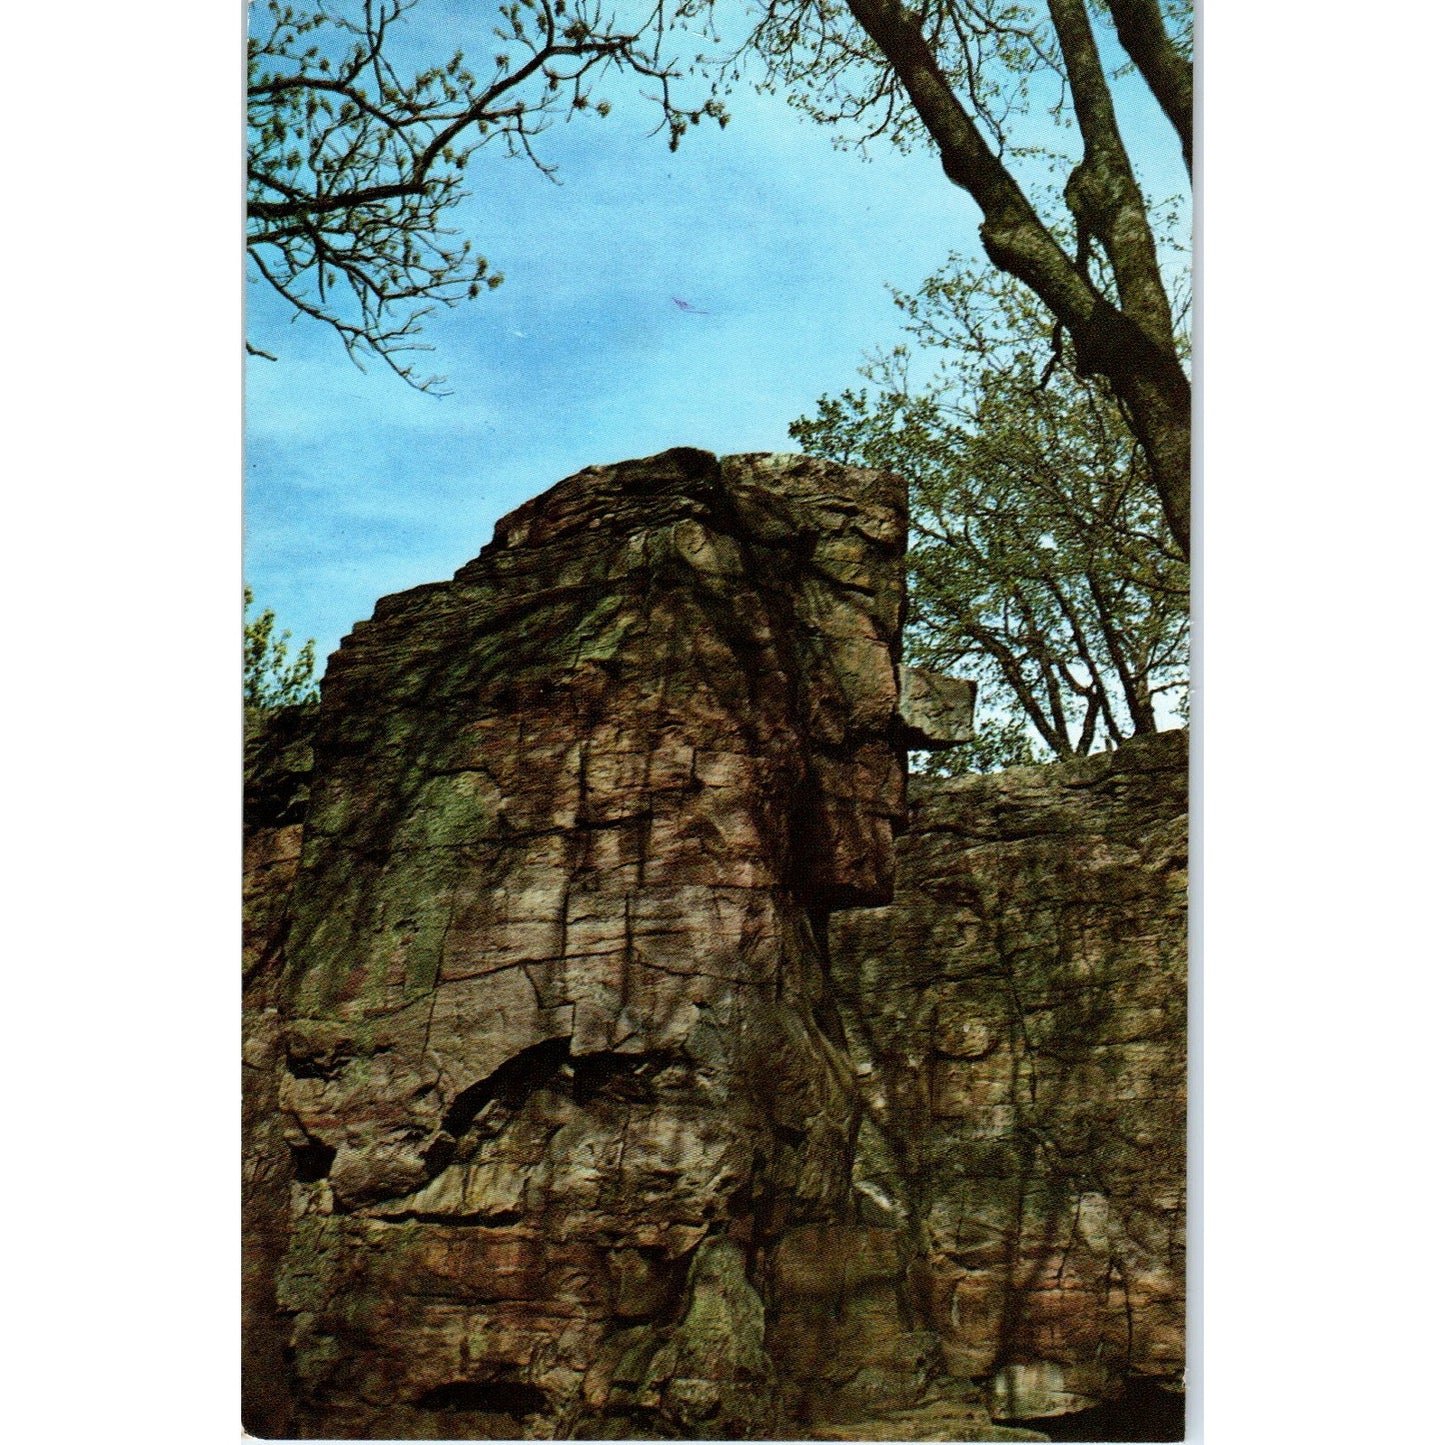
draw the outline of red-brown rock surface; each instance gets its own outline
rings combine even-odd
[[[1122,761],[1083,783],[1004,775],[930,790],[894,905],[895,836],[904,822],[904,752],[933,726],[898,717],[906,498],[894,477],[804,459],[677,452],[579,473],[498,523],[495,541],[450,581],[384,599],[331,660],[320,708],[261,719],[248,745],[245,1274],[247,1424],[260,1435],[357,1438],[838,1436],[998,1439],[974,1382],[1055,1364],[1086,1401],[1076,1356],[1101,1338],[1108,1371],[1174,1368],[1167,1330],[1175,1263],[1141,1269],[1176,1218],[1178,1178],[1137,1164],[1139,1130],[1169,1128],[1182,903],[1153,833],[1175,825],[1174,799],[1146,807]],[[1000,1094],[996,1071],[1009,1059],[1050,1102],[1027,1116]],[[966,731],[967,694],[953,688],[946,732]],[[1029,1027],[1022,1053],[1005,1002],[1017,992]],[[999,972],[999,940],[1018,934],[1019,966]],[[1060,1176],[1052,1162],[1072,1148],[1093,1162]],[[1045,900],[1078,931],[1043,928]],[[1105,1085],[1135,1110],[1096,1106]],[[1112,1155],[1102,1133],[1133,1130]]]
[[[890,907],[835,913],[830,926],[830,977],[868,1106],[856,1169],[878,1210],[909,1242],[909,1262],[951,1374],[986,1383],[994,1418],[1030,1418],[1083,1408],[1116,1395],[1131,1374],[1176,1386],[1183,1371],[1186,962],[1187,733],[1175,730],[1079,761],[946,781],[912,779],[909,831],[898,843],[897,891]]]
[[[277,1292],[300,1431],[413,1435],[443,1415],[446,1430],[617,1428],[729,1435],[768,1430],[784,1381],[763,1346],[766,1252],[790,1226],[847,1217],[857,1098],[828,995],[817,929],[832,906],[887,900],[905,777],[895,730],[905,496],[895,478],[803,460],[679,452],[580,473],[500,522],[495,542],[451,581],[386,599],[333,658],[325,683],[278,997],[280,1115],[301,1177]]]

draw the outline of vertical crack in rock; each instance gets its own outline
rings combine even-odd
[[[499,522],[493,543],[451,580],[382,600],[331,659],[315,724],[304,835],[289,890],[283,971],[276,980],[280,1115],[302,1165],[281,1275],[296,1430],[409,1434],[415,1412],[501,1382],[541,1393],[549,1423],[652,1418],[666,1432],[721,1429],[746,1399],[757,1420],[772,1419],[786,1385],[761,1353],[771,1254],[792,1227],[846,1217],[858,1106],[819,942],[829,908],[890,896],[893,834],[903,818],[904,756],[894,737],[906,519],[903,484],[889,475],[770,455],[723,458],[681,448],[654,458],[585,470]],[[596,1373],[616,1333],[638,1330],[699,1373],[660,1387],[656,1369],[621,1385]],[[702,1325],[715,1286],[742,1335]]]
[[[797,457],[674,452],[582,471],[499,521],[493,542],[450,580],[383,599],[330,660],[318,712],[259,721],[248,761],[246,1422],[256,1434],[315,1438],[597,1436],[739,1437],[923,1406],[987,1432],[980,1388],[1004,1378],[1017,1405],[1044,1340],[1026,1306],[1001,1345],[993,1299],[967,1290],[991,1264],[992,1199],[1027,1200],[1009,1257],[1113,1319],[1124,1269],[1137,1339],[1123,1366],[1164,1373],[1169,1295],[1149,1260],[1170,1228],[1154,1207],[1166,1183],[1136,1169],[1129,1209],[1085,1185],[1150,1125],[1134,1062],[1061,1066],[1047,1048],[1125,1021],[1106,999],[1120,979],[1065,940],[1129,937],[1131,967],[1173,926],[1143,896],[1173,876],[1148,848],[1136,856],[1132,902],[1079,933],[1074,877],[1092,877],[1090,843],[1059,890],[1032,864],[1054,911],[1046,921],[946,860],[937,887],[904,858],[905,896],[894,900],[895,837],[905,824],[905,747],[966,737],[971,690],[910,682],[928,714],[900,720],[898,676],[907,524],[903,483],[890,475]],[[982,867],[976,817],[1004,824],[1055,785],[979,783],[995,790],[957,825],[929,812],[923,836]],[[1014,1130],[990,1135],[997,1068],[1015,1068],[1023,1018],[1047,1100]],[[1139,1109],[1068,1113],[1086,1079],[1120,1080]],[[1014,969],[949,950],[959,937],[1021,935]],[[1040,1208],[1074,1223],[1062,1265],[1027,1233]],[[1126,1021],[1135,1032],[1175,1027],[1164,983]],[[1079,1272],[1102,1248],[1114,1274]],[[1173,1087],[1162,1053],[1150,1087]],[[1048,1147],[1025,1151],[1025,1123]]]

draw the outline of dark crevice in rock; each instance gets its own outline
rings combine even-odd
[[[328,1178],[338,1150],[315,1139],[309,1139],[304,1145],[290,1145],[295,1180],[300,1183],[315,1183]]]
[[[836,1007],[830,999],[823,999],[814,1005],[811,1011],[813,1020],[820,1033],[832,1044],[846,1053],[847,1041],[843,1023]]]
[[[659,1072],[680,1062],[678,1055],[663,1051],[644,1054],[601,1053],[579,1057],[573,1061],[573,1096],[576,1102],[584,1104],[601,1097],[627,1103],[654,1103],[658,1094],[653,1080]]]
[[[391,1222],[413,1220],[419,1223],[429,1223],[480,1228],[507,1228],[520,1222],[524,1216],[516,1210],[500,1210],[488,1214],[440,1213],[424,1211],[408,1211],[396,1215],[377,1212],[374,1216]]]
[[[309,1058],[288,1054],[285,1061],[286,1072],[293,1078],[300,1080],[332,1081],[336,1078],[344,1061],[334,1061],[326,1062],[317,1058]]]
[[[486,1078],[463,1089],[453,1100],[442,1121],[441,1131],[456,1140],[466,1132],[486,1105],[495,1099],[512,1112],[521,1107],[528,1096],[552,1082],[566,1062],[570,1043],[568,1037],[544,1041],[523,1050],[508,1060]]]
[[[422,1156],[428,1178],[434,1178],[456,1158],[458,1150],[458,1141],[448,1133],[440,1132],[423,1151]]]
[[[508,1415],[520,1423],[526,1416],[545,1412],[549,1407],[547,1396],[541,1389],[524,1383],[505,1381],[487,1383],[457,1381],[434,1387],[417,1399],[416,1403],[419,1408],[450,1412],[473,1412]]]
[[[1177,1442],[1185,1439],[1185,1396],[1183,1391],[1164,1388],[1152,1380],[1131,1377],[1125,1383],[1123,1394],[1119,1399],[1066,1415],[1010,1421],[1015,1426],[1038,1431],[1054,1442],[1109,1442],[1114,1445],[1124,1442]]]

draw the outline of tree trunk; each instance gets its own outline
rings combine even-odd
[[[1191,389],[1173,342],[1165,297],[1143,204],[1114,121],[1112,103],[1081,0],[1054,0],[1051,4],[1085,144],[1085,158],[1070,182],[1068,200],[1080,229],[1079,256],[1072,259],[1049,230],[952,89],[912,13],[896,0],[847,0],[851,12],[888,61],[938,148],[945,175],[972,196],[984,214],[980,234],[990,261],[1031,288],[1072,335],[1080,373],[1105,377],[1112,384],[1147,455],[1168,525],[1187,559],[1190,545]],[[1119,305],[1104,297],[1088,273],[1089,238],[1101,241],[1119,284]]]

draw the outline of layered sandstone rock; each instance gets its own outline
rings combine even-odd
[[[331,660],[320,707],[258,719],[247,745],[246,1233],[247,1425],[259,1435],[354,1438],[615,1437],[1030,1439],[994,1423],[1106,1396],[1125,1372],[1177,1368],[1179,1173],[1172,1149],[1182,1063],[1182,752],[1169,740],[1071,766],[919,787],[904,844],[904,750],[967,737],[972,687],[899,674],[906,498],[894,477],[800,458],[676,451],[573,476],[500,522],[494,542],[452,580],[385,599]]]
[[[300,1181],[277,1291],[301,1431],[412,1435],[441,1413],[452,1431],[608,1429],[727,1435],[767,1432],[789,1383],[763,1341],[769,1253],[791,1228],[850,1217],[857,1096],[828,993],[818,930],[831,907],[887,900],[905,776],[895,724],[905,528],[903,487],[892,477],[799,459],[680,452],[582,473],[499,522],[495,542],[451,581],[384,600],[330,663],[317,726],[304,837],[291,892],[278,1015],[285,1057],[278,1102]]]
[[[945,781],[912,779],[909,831],[898,843],[897,891],[891,907],[835,913],[830,930],[831,983],[869,1109],[855,1168],[860,1187],[909,1247],[911,1268],[929,1299],[924,1311],[952,1375],[985,1383],[994,1418],[1033,1418],[1084,1408],[1119,1394],[1127,1376],[1179,1384],[1183,1367],[1186,956],[1187,734],[1176,730],[1076,762]]]
[[[291,1415],[291,1389],[286,1358],[289,1326],[276,1309],[276,1280],[289,1242],[289,1217],[295,1166],[285,1135],[278,1099],[282,1060],[278,1003],[287,908],[299,861],[313,758],[310,743],[316,716],[314,708],[292,707],[268,713],[248,712],[246,723],[242,968],[243,986],[242,1092],[243,1164],[242,1225],[242,1300],[244,1415],[248,1430],[265,1437],[285,1436]]]

